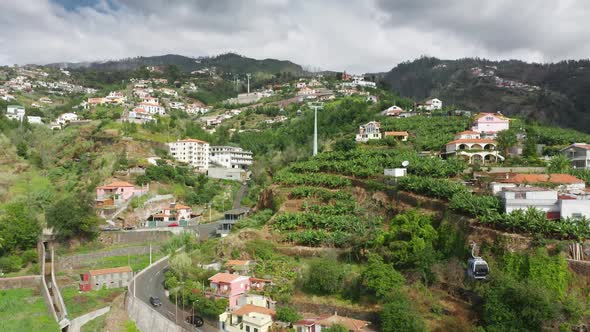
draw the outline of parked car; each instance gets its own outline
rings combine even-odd
[[[190,316],[186,318],[186,320],[188,323],[197,327],[199,327],[203,326],[204,322],[203,318],[195,315],[196,316]]]
[[[154,296],[150,297],[150,302],[152,306],[157,307],[162,305],[162,303],[160,299],[158,298],[160,297],[152,297]]]

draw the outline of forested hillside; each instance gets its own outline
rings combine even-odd
[[[414,61],[401,63],[383,76],[383,82],[391,89],[404,96],[422,99],[429,97],[437,97],[448,105],[453,104],[459,107],[476,111],[494,112],[498,111],[511,116],[517,115],[537,120],[549,124],[573,128],[584,131],[590,131],[590,98],[586,93],[590,87],[590,60],[564,61],[552,64],[532,64],[516,60],[494,61],[478,59],[441,60],[436,58],[423,57]]]
[[[47,65],[53,67],[65,67],[73,69],[77,69],[86,68],[101,71],[124,71],[135,70],[147,66],[162,66],[175,65],[183,71],[193,71],[206,68],[214,67],[218,70],[223,72],[240,73],[256,73],[260,72],[264,73],[297,72],[303,72],[303,67],[289,61],[284,61],[272,59],[259,60],[246,57],[233,53],[227,53],[216,56],[196,58],[171,54],[159,56],[130,58],[103,62],[81,63],[58,63]]]

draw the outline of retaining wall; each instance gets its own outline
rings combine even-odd
[[[41,285],[41,275],[32,275],[30,276],[11,277],[7,278],[0,278],[0,290],[8,289],[31,288],[39,288]]]
[[[144,244],[147,242],[162,242],[170,238],[173,234],[169,231],[121,231],[119,232],[101,232],[99,239],[101,243],[114,244]]]
[[[90,321],[96,318],[105,314],[110,311],[110,306],[105,307],[86,314],[76,318],[70,321],[70,325],[68,329],[68,332],[79,332],[81,327]]]
[[[85,254],[81,254],[69,256],[59,257],[56,263],[59,270],[71,269],[87,265],[95,261],[106,257],[130,255],[134,255],[149,254],[149,245],[147,246],[139,246],[135,247],[119,248],[106,251]],[[152,245],[152,253],[157,253],[160,249],[160,245]]]
[[[134,297],[131,291],[128,291],[126,298],[126,309],[129,316],[136,324],[140,331],[146,332],[150,331],[159,332],[157,331],[166,332],[184,332],[184,329],[174,323],[139,299]]]

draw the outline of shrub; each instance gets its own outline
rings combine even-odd
[[[312,293],[320,295],[329,295],[338,293],[342,288],[345,276],[345,272],[341,265],[334,259],[323,258],[319,259],[315,259],[311,262],[305,283],[305,288]]]
[[[15,272],[19,271],[22,267],[23,263],[23,261],[20,256],[13,255],[9,256],[0,257],[0,269],[4,272]]]
[[[276,319],[280,321],[290,323],[294,323],[300,320],[302,317],[295,308],[288,306],[284,306],[276,309]]]
[[[401,293],[397,293],[397,294],[389,298],[384,306],[382,312],[380,313],[381,331],[394,331],[417,332],[426,331],[426,326],[423,319],[417,311],[413,307],[412,303]]]

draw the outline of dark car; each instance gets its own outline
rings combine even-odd
[[[157,307],[162,305],[162,304],[161,300],[157,297],[150,297],[150,302],[152,306]]]
[[[203,318],[195,315],[196,316],[188,316],[186,319],[187,323],[188,323],[197,327],[199,327],[203,326],[204,322]]]

